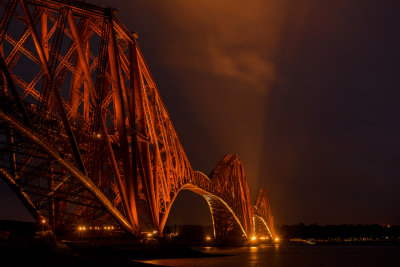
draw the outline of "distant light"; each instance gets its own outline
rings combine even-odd
[[[153,231],[153,234],[156,234],[157,232],[158,231]]]
[[[150,233],[148,233],[148,237],[151,237],[153,235]]]
[[[278,242],[279,240],[278,236],[277,238],[276,236],[275,241]]]
[[[106,230],[108,228],[104,226],[104,230]]]
[[[100,139],[101,135],[99,132],[96,136],[97,136],[98,139],[99,137]]]
[[[112,229],[114,229],[113,225],[111,228]]]
[[[86,227],[82,227],[82,230],[86,230]]]
[[[252,236],[251,240],[253,240],[253,241],[257,239],[257,237],[256,236]]]
[[[79,227],[80,232],[82,229],[82,227]]]
[[[260,240],[265,240],[265,237],[260,237]]]
[[[41,222],[42,222],[43,225],[44,223],[45,225],[46,221],[44,218]]]
[[[211,238],[212,237],[208,236],[207,235],[206,240],[211,240]]]

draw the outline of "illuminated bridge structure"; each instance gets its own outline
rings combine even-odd
[[[258,234],[275,236],[268,198],[265,190],[260,190],[256,203],[252,204],[243,166],[236,155],[226,155],[209,176],[193,170],[176,133],[168,113],[138,46],[135,36],[116,18],[114,10],[75,1],[25,0],[0,0],[0,175],[10,186],[37,221],[58,233],[76,229],[78,225],[96,225],[116,222],[127,232],[138,236],[144,231],[157,231],[161,234],[175,199],[181,190],[190,190],[203,196],[210,208],[214,227],[214,234],[217,239],[235,231],[248,238]]]

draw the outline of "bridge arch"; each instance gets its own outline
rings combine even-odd
[[[253,210],[251,205],[249,191],[243,167],[243,165],[236,155],[232,155],[226,154],[211,173],[209,177],[203,173],[198,171],[192,171],[191,178],[176,191],[167,206],[166,211],[162,218],[160,228],[163,229],[171,208],[177,196],[181,190],[189,190],[202,196],[208,203],[212,216],[214,232],[214,236],[225,234],[228,230],[231,231],[235,228],[234,225],[238,225],[241,232],[244,237],[249,238],[253,233]],[[221,230],[225,227],[229,227],[229,229]]]
[[[246,238],[248,238],[248,234],[245,230],[242,224],[231,207],[221,198],[191,183],[186,183],[188,184],[183,185],[175,195],[170,204],[167,215],[164,218],[162,229],[167,221],[170,214],[171,210],[174,205],[175,201],[179,195],[181,191],[186,190],[190,191],[198,195],[202,196],[208,205],[212,221],[213,230],[214,238],[219,237],[220,233],[219,234],[217,228],[223,228],[223,225],[219,225],[222,223],[215,220],[217,215],[216,212],[217,209],[221,211],[223,209],[228,213],[229,213],[234,220],[236,224],[239,228],[242,234]]]
[[[276,238],[275,237],[270,227],[263,217],[260,216],[255,214],[253,218],[254,218],[254,222],[255,228],[257,227],[257,223],[261,224],[261,226],[266,234],[272,239]],[[259,229],[255,230],[254,232],[258,234],[262,233],[263,231]],[[259,226],[260,228],[260,225]]]
[[[0,162],[1,174],[37,218],[46,217],[53,228],[57,225],[56,220],[66,224],[66,217],[84,219],[90,215],[86,210],[91,209],[90,218],[114,217],[126,231],[140,235],[140,217],[145,213],[155,230],[161,232],[173,202],[181,189],[190,189],[205,197],[214,213],[219,207],[228,210],[220,213],[231,214],[247,238],[253,232],[253,212],[270,222],[269,203],[261,201],[256,210],[252,205],[243,165],[236,155],[226,155],[217,165],[209,177],[193,170],[139,47],[135,35],[122,24],[112,10],[76,1],[68,2],[48,0],[9,0],[7,5],[0,6],[0,47],[7,47],[0,54]],[[28,75],[18,73],[17,66],[30,66]],[[21,33],[13,31],[9,26],[11,22],[25,30]],[[33,40],[34,45],[27,45],[27,40]]]

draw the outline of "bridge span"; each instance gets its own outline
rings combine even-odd
[[[162,232],[175,199],[181,190],[190,190],[204,197],[210,207],[216,239],[235,231],[247,238],[264,233],[275,236],[268,197],[265,190],[260,190],[256,202],[252,204],[243,165],[236,155],[226,155],[208,176],[192,169],[138,45],[134,33],[130,32],[118,19],[114,10],[76,1],[34,0],[8,0],[0,3],[0,177],[7,182],[37,221],[50,229],[60,233],[76,228],[78,224],[104,224],[116,221],[127,232],[138,235],[145,230]]]

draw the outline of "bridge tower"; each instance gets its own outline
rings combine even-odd
[[[114,10],[76,1],[34,0],[10,0],[0,6],[0,177],[6,181],[38,222],[59,233],[76,229],[77,225],[92,225],[119,224],[125,231],[135,235],[147,230],[155,230],[161,235],[173,202],[181,189],[189,189],[202,194],[210,205],[217,229],[228,220],[239,225],[243,235],[248,237],[253,234],[253,214],[271,221],[268,213],[259,212],[267,206],[256,205],[256,211],[252,206],[243,166],[236,155],[226,155],[209,177],[193,171],[133,33],[128,30],[118,19]]]

